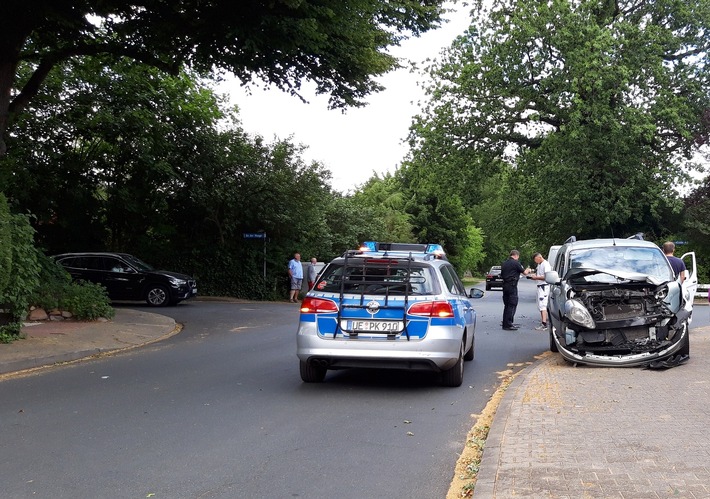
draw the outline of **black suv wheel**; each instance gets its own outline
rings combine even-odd
[[[163,306],[167,306],[169,302],[169,294],[167,288],[164,286],[155,284],[157,285],[152,285],[147,288],[145,301],[151,306],[159,307]]]

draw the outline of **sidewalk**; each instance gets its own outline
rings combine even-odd
[[[173,319],[158,314],[135,310],[117,308],[113,320],[104,322],[47,321],[24,326],[22,332],[27,338],[8,344],[0,344],[0,375],[79,359],[104,353],[132,348],[163,339],[180,331]]]
[[[520,374],[508,388],[497,410],[487,438],[473,497],[484,499],[507,499],[516,497],[568,499],[579,498],[655,499],[662,498],[710,499],[710,327],[691,329],[691,358],[685,365],[662,371],[633,368],[592,368],[567,364],[558,354],[548,354]]]

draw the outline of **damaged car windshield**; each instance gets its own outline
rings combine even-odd
[[[615,282],[617,277],[628,278],[630,274],[650,277],[662,283],[673,279],[672,270],[666,258],[661,251],[654,248],[630,247],[623,247],[611,246],[606,247],[574,250],[570,252],[570,272],[580,269],[596,270],[604,273],[582,274],[578,276],[589,282]]]

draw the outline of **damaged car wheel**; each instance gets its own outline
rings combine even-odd
[[[549,342],[550,351],[554,353],[556,353],[559,351],[555,340],[554,335],[553,327],[551,322],[552,321],[548,322]]]
[[[677,354],[680,355],[689,356],[690,349],[689,334],[689,329],[687,323],[685,326],[685,338],[682,340],[684,343],[680,350],[678,350]]]

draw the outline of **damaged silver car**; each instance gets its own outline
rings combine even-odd
[[[652,242],[635,239],[601,239],[576,241],[572,238],[560,248],[552,271],[546,273],[545,280],[550,287],[548,306],[550,348],[571,363],[606,366],[642,366],[654,368],[671,367],[687,360],[689,356],[689,327],[692,317],[693,300],[697,285],[695,253],[687,253],[681,257],[687,268],[684,278],[675,275],[662,250]]]

